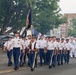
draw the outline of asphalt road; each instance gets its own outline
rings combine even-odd
[[[7,58],[5,53],[0,53],[0,75],[76,75],[76,58],[71,58],[70,60],[70,64],[69,65],[65,64],[60,66],[57,66],[54,68],[49,69],[48,66],[43,66],[41,67],[39,66],[36,68],[35,69],[32,73],[30,70],[30,68],[25,65],[24,67],[19,68],[19,70],[18,71],[14,71],[13,69],[14,67],[13,66],[9,67],[7,65]]]

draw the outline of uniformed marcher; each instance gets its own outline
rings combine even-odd
[[[69,39],[66,39],[65,49],[66,51],[66,55],[65,60],[67,64],[69,64],[70,56],[70,52],[72,49],[72,47],[69,41]]]
[[[65,47],[64,49],[65,45],[64,38],[61,38],[61,44],[62,48],[61,59],[61,65],[63,65],[65,54]]]
[[[27,44],[25,51],[25,59],[24,57],[26,63],[26,55],[28,59],[28,66],[30,66],[29,54],[29,47],[28,47],[30,43],[31,39],[31,35],[28,35]]]
[[[22,49],[21,51],[20,56],[20,67],[21,67],[26,63],[25,59],[26,57],[26,53],[25,49],[26,51],[27,42],[25,37],[22,37],[22,40],[24,48],[24,53]]]
[[[19,37],[19,33],[17,32],[14,33],[15,35],[14,39],[12,39],[13,51],[14,64],[15,68],[14,66],[14,70],[17,70],[19,67],[19,58],[21,50],[21,47],[23,51],[24,50],[22,41]]]
[[[47,63],[49,66],[49,68],[52,68],[52,60],[54,47],[52,39],[52,37],[49,37],[49,39],[47,43]]]
[[[59,67],[61,63],[61,59],[62,47],[60,40],[60,38],[57,38],[57,63]]]
[[[75,40],[74,49],[74,56],[76,59],[76,38],[73,40]]]
[[[32,37],[31,41],[30,42],[29,47],[30,51],[29,49],[30,53],[29,51],[30,54],[29,57],[31,70],[32,72],[34,70],[35,64],[36,52],[37,48],[38,48],[36,44],[35,37]]]
[[[28,43],[25,36],[24,38],[23,36],[23,40],[22,38],[24,45],[23,43],[24,47],[24,54],[23,59],[23,63],[26,64],[26,53],[27,55],[26,51],[27,43]]]
[[[46,65],[48,65],[48,52],[45,53],[45,59],[46,57],[45,61],[46,59]],[[48,42],[50,38],[51,37],[45,37],[46,45],[46,47]]]
[[[52,66],[55,67],[56,65],[57,55],[56,51],[57,53],[57,43],[56,38],[57,37],[53,36],[53,43],[54,47],[53,54],[52,62]]]
[[[8,41],[5,42],[4,47],[4,51],[7,51],[8,62],[8,66],[11,66],[12,64],[12,58],[11,60],[12,56],[12,50],[13,48],[12,43],[11,39],[12,41],[12,37],[10,37],[9,36]]]
[[[74,57],[74,46],[75,42],[73,37],[71,37],[70,36],[69,41],[72,47],[72,50],[70,52],[70,57]]]
[[[45,54],[46,50],[46,41],[44,40],[44,36],[42,35],[39,41],[39,51],[40,61],[40,65],[41,67],[43,63],[42,60],[44,60],[44,65],[46,62]]]
[[[38,61],[37,62],[38,58],[37,60],[39,53],[39,45],[38,44],[39,40],[38,40],[36,35],[34,35],[34,37],[36,44],[36,48],[37,46],[36,50],[36,54],[35,63],[35,67],[37,67]]]

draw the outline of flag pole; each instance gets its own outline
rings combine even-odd
[[[25,32],[25,36],[27,36],[29,34],[30,35],[28,31],[30,30],[32,36],[32,33],[30,29],[31,29],[32,21],[32,7],[30,2],[29,4],[29,9],[26,20],[26,25]]]

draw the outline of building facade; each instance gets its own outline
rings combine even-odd
[[[70,27],[71,23],[71,19],[76,18],[76,13],[65,13],[64,16],[67,17],[68,20],[66,24],[62,24],[58,26],[60,27],[56,28],[54,28],[54,29],[50,31],[50,35],[52,36],[61,37],[59,38],[63,37],[67,38],[68,36],[68,28]]]

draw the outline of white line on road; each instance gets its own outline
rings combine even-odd
[[[4,70],[0,71],[0,74],[10,73],[11,72],[15,72],[15,70],[13,69],[9,69],[11,70]],[[21,68],[16,71],[26,70],[25,69],[27,68]]]

